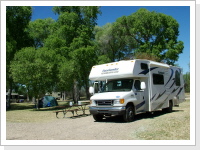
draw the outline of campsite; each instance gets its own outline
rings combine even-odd
[[[157,111],[153,114],[144,114],[138,115],[134,122],[126,123],[122,122],[119,118],[111,117],[112,118],[107,118],[100,122],[96,122],[91,115],[85,116],[80,116],[72,119],[70,113],[67,113],[67,118],[56,118],[54,113],[49,107],[38,110],[34,109],[32,104],[28,105],[24,103],[13,103],[13,110],[6,111],[6,140],[190,140],[190,103],[189,94],[186,94],[186,101],[180,104],[180,107],[175,107],[172,113],[166,114],[160,111]],[[66,103],[66,102],[57,101],[60,106]],[[86,109],[86,114],[90,113]]]
[[[190,134],[193,128],[191,121],[194,117],[192,109],[195,99],[190,98],[190,77],[190,65],[193,67],[193,63],[190,64],[190,41],[194,45],[191,37],[190,28],[195,30],[194,21],[190,16],[196,13],[192,3],[183,7],[178,4],[174,6],[129,6],[101,6],[97,5],[69,6],[58,2],[54,5],[43,6],[15,5],[11,1],[11,5],[4,5],[6,14],[6,25],[3,33],[6,38],[6,57],[6,62],[3,62],[6,76],[2,77],[4,93],[2,97],[2,110],[4,127],[2,139],[19,144],[25,140],[64,140],[68,142],[73,140],[187,140],[193,139]]]

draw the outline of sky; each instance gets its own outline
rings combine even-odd
[[[183,53],[179,55],[179,60],[174,64],[178,64],[182,69],[183,67],[183,73],[189,72],[190,56],[190,7],[188,6],[102,6],[101,9],[102,14],[98,16],[97,24],[98,26],[102,26],[106,24],[107,23],[111,23],[115,22],[117,18],[124,16],[128,16],[135,12],[139,9],[141,8],[145,8],[149,10],[150,11],[155,11],[159,13],[163,13],[167,15],[171,16],[175,19],[176,19],[179,24],[179,35],[178,40],[179,40],[184,42],[184,46]],[[54,14],[52,10],[52,6],[33,6],[32,21],[36,20],[37,19],[42,19],[51,17],[55,20],[57,20],[58,16]]]

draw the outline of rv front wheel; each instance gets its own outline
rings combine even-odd
[[[97,121],[102,121],[103,119],[103,115],[97,114],[99,115],[93,115],[94,120]]]
[[[128,106],[126,109],[125,114],[123,116],[124,121],[127,122],[132,122],[133,121],[135,116],[135,112],[133,106]]]

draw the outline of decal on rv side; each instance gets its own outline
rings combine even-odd
[[[145,103],[145,101],[142,102],[137,105],[136,106],[136,110],[143,106]]]
[[[171,74],[169,79],[165,85],[166,86],[170,81],[174,73],[174,70],[170,68],[171,70]]]
[[[118,73],[119,72],[119,68],[114,68],[112,69],[103,69],[101,74],[105,74]]]
[[[182,86],[176,96],[178,96],[183,89],[183,88]]]
[[[151,99],[150,101],[154,101],[153,100],[156,95],[156,93]]]
[[[160,94],[160,92],[156,99],[157,101],[161,96],[162,98],[163,94],[167,91],[165,90],[164,92]]]
[[[159,67],[154,67],[150,68],[150,69],[151,70],[147,69],[139,73],[139,74],[143,74],[146,75],[146,74],[150,72],[148,71],[151,71]]]
[[[178,88],[173,90],[172,93],[173,93],[179,89],[179,86]]]
[[[175,78],[171,79],[174,80],[171,86],[170,85],[170,89],[174,86],[175,82]]]
[[[154,110],[156,110],[162,107],[170,95],[170,93],[165,99],[163,102],[156,106],[158,107],[154,108]]]

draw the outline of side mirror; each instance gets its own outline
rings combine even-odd
[[[146,89],[146,85],[145,82],[141,82],[141,88],[142,90]]]
[[[94,93],[94,87],[90,87],[89,90],[89,92],[92,96]]]

